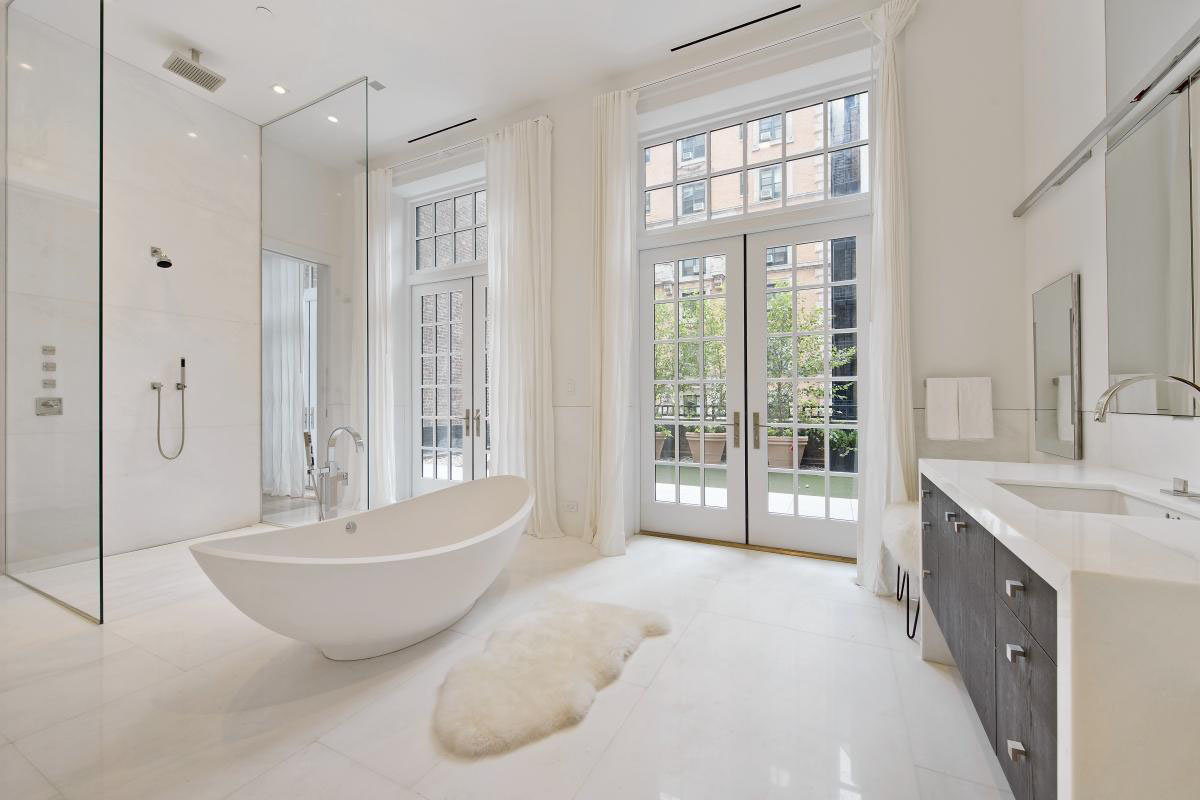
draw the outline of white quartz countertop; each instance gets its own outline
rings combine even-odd
[[[1200,515],[1200,502],[1168,496],[1158,491],[1168,482],[1119,470],[1081,464],[1048,464],[920,459],[920,471],[1018,557],[1058,590],[1065,588],[1072,574],[1081,572],[1200,585],[1200,521],[1180,520],[1045,510],[997,485],[994,481],[1081,485],[1097,488],[1113,488],[1186,514]]]

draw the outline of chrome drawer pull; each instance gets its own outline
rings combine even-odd
[[[924,499],[925,498],[931,497],[932,493],[931,490],[926,489],[922,489],[924,490],[921,490],[921,495]]]
[[[922,572],[922,577],[929,577],[932,575],[931,570],[927,569],[923,569]]]
[[[1026,658],[1027,656],[1025,649],[1019,645],[1008,643],[1010,644],[1006,644],[1006,656],[1008,661],[1015,663],[1017,658]]]
[[[957,521],[953,523],[954,532],[961,532],[967,528],[967,523],[963,522],[957,522]]]
[[[1021,742],[1013,740],[1007,740],[1006,743],[1008,755],[1014,763],[1027,756],[1026,748]]]
[[[954,520],[957,516],[956,512],[949,511],[945,513],[945,521],[950,522]]]
[[[921,525],[923,529],[928,529],[931,527],[931,523],[928,521],[922,521]]]
[[[1007,596],[1011,598],[1015,598],[1018,592],[1023,592],[1025,588],[1024,584],[1020,581],[1014,580],[1005,580],[1005,591]]]

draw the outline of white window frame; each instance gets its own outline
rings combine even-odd
[[[854,195],[831,197],[832,169],[825,169],[825,199],[787,206],[787,162],[823,153],[827,154],[867,144],[873,150],[876,113],[873,102],[869,111],[867,137],[854,142],[831,146],[828,140],[828,104],[824,107],[826,134],[822,148],[802,153],[783,152],[779,158],[752,164],[748,162],[752,145],[748,131],[750,123],[778,113],[783,116],[781,138],[786,138],[786,116],[787,112],[865,92],[875,94],[874,82],[867,77],[860,76],[765,103],[739,108],[727,114],[702,118],[643,133],[639,136],[639,149],[636,159],[641,208],[647,203],[647,189],[671,188],[672,225],[647,229],[641,216],[638,227],[638,249],[645,249],[788,227],[866,216],[871,213],[872,174],[868,171],[868,190]],[[739,167],[680,178],[678,174],[676,141],[701,133],[706,135],[706,150],[710,163],[712,154],[711,133],[738,124],[742,125],[743,164]],[[712,220],[711,178],[741,173],[743,208],[740,214]],[[777,164],[781,170],[781,208],[749,211],[758,189],[757,183],[745,179],[750,170]],[[679,186],[697,180],[706,180],[706,206],[702,220],[679,223]],[[671,144],[672,177],[671,182],[645,186],[645,149],[664,144]]]
[[[465,194],[486,191],[486,180],[473,180],[440,188],[435,192],[431,192],[407,199],[403,229],[407,280],[410,285],[484,275],[487,273],[487,258],[480,259],[421,270],[417,268],[416,244],[418,239],[416,228],[416,214],[419,207],[434,204],[447,199],[453,203],[454,199]],[[478,220],[471,228],[480,227]],[[420,237],[436,239],[437,233],[432,237]]]

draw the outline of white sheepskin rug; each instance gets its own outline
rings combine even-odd
[[[451,670],[441,688],[434,716],[434,732],[445,748],[457,756],[474,757],[503,753],[583,720],[599,690],[619,677],[625,662],[645,637],[667,634],[670,624],[663,615],[605,603],[585,602],[557,595],[548,605],[505,624],[491,635],[483,653],[464,659]]]

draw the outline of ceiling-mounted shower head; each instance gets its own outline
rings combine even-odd
[[[215,92],[227,79],[213,70],[203,66],[199,62],[201,52],[193,47],[188,55],[174,50],[162,65],[165,69],[211,92]]]

